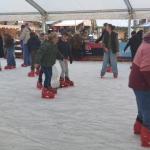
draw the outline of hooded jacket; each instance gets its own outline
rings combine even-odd
[[[23,40],[23,44],[27,44],[27,42],[30,37],[30,32],[31,32],[29,28],[28,27],[24,27],[26,28],[23,28],[23,30],[19,39],[19,40]]]
[[[40,48],[41,42],[36,36],[31,36],[29,40],[28,38],[27,45],[27,46],[30,52],[34,50],[38,50]]]

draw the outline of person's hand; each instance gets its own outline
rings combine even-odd
[[[63,62],[66,63],[68,61],[65,59],[63,59]]]
[[[107,54],[108,52],[108,48],[106,48],[104,49]]]
[[[124,53],[126,51],[124,48]]]
[[[34,67],[37,68],[39,67],[39,64],[34,64]]]
[[[119,52],[117,52],[116,54],[117,58],[119,56]]]

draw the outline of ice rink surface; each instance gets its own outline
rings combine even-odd
[[[70,72],[70,78],[75,82],[75,86],[73,87],[58,89],[58,93],[54,99],[42,99],[40,90],[36,88],[37,76],[33,78],[28,77],[27,74],[31,68],[20,68],[22,61],[21,59],[17,59],[17,68],[12,70],[3,70],[0,74],[0,150],[143,150],[150,149],[140,147],[140,135],[133,135],[133,126],[137,112],[135,98],[132,90],[128,88],[128,78],[130,71],[129,66],[130,68],[131,63],[118,63],[119,72],[119,76],[116,80],[112,77],[112,73],[109,73],[102,79],[98,76],[101,68],[102,62],[73,62],[73,64],[69,66]],[[2,59],[2,66],[6,65],[6,60]],[[60,73],[60,67],[57,61],[56,66]]]

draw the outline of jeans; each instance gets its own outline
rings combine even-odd
[[[30,64],[30,55],[29,51],[27,47],[27,44],[24,44],[23,47],[23,51],[24,61],[24,65],[29,66]]]
[[[138,110],[138,114],[137,118],[142,121],[143,125],[149,129],[150,131],[150,90],[134,90],[134,91],[136,98]]]
[[[39,76],[38,80],[41,84],[42,82],[42,78],[43,72],[42,67],[39,74]]]
[[[7,65],[10,66],[16,66],[16,63],[14,55],[14,46],[7,48]]]
[[[69,73],[68,64],[68,60],[66,63],[60,60],[59,61],[61,68],[61,73],[60,77],[64,79],[64,77],[70,78],[69,77]]]
[[[118,74],[117,62],[117,58],[116,54],[112,52],[112,49],[109,49],[107,53],[105,51],[104,53],[103,60],[103,64],[101,72],[101,74],[104,74],[105,76],[107,66],[109,62],[109,58],[110,60],[110,61],[113,73],[116,74]]]
[[[34,68],[35,60],[36,55],[38,50],[34,50],[32,51],[31,52],[31,70],[32,70],[36,69]]]
[[[45,74],[44,87],[47,88],[49,87],[51,83],[52,71],[52,67],[47,67],[49,68],[45,67],[41,67],[44,74]]]

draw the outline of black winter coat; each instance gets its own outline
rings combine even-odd
[[[2,37],[0,35],[0,58],[3,58],[4,56],[3,43]]]
[[[94,42],[97,43],[99,42],[102,41],[103,38],[105,33],[107,32],[106,29],[102,32],[102,35]]]
[[[57,44],[58,46],[59,51],[65,58],[66,60],[69,56],[70,60],[70,63],[72,63],[72,55],[71,54],[69,42],[67,41],[65,42],[61,40],[63,39],[60,38]]]
[[[125,52],[126,50],[130,45],[131,52],[134,53],[138,50],[138,46],[139,47],[141,43],[140,39],[137,35],[133,35],[129,40],[129,41],[124,49]]]
[[[27,42],[27,46],[30,52],[34,50],[38,50],[40,48],[41,42],[38,37],[34,36],[33,36],[29,38]]]

